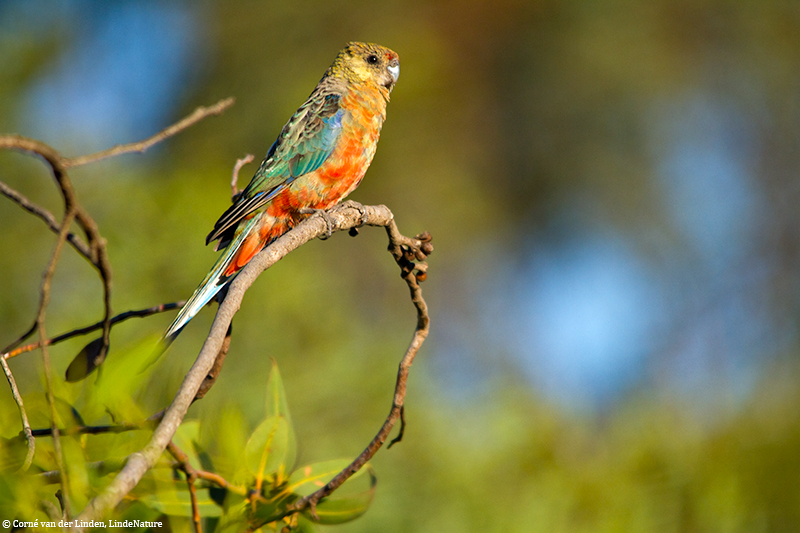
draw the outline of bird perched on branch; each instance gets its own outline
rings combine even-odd
[[[218,240],[215,250],[223,250],[222,255],[182,309],[164,335],[166,343],[171,342],[183,328],[256,254],[313,212],[328,209],[343,199],[358,186],[374,156],[391,91],[399,76],[399,60],[396,52],[372,43],[350,42],[337,56],[309,97],[286,123],[249,184],[236,198],[232,206],[223,213],[206,239],[206,244]]]

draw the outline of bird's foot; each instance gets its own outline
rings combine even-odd
[[[319,215],[323,220],[326,224],[326,233],[319,238],[322,240],[326,240],[331,237],[334,228],[334,224],[333,220],[330,216],[325,209],[303,208],[299,210],[300,215],[301,214],[313,216],[314,215]]]
[[[359,221],[358,225],[350,228],[349,234],[354,237],[359,234],[359,228],[363,227],[367,223],[368,219],[368,214],[365,206],[357,202],[349,200],[339,205],[355,209],[359,212]]]
[[[357,228],[363,227],[368,221],[368,216],[367,211],[365,206],[359,203],[355,202],[351,202],[349,206],[359,211],[360,216],[359,221]]]

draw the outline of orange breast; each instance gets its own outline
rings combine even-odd
[[[302,208],[328,209],[344,198],[358,186],[374,156],[382,124],[385,117],[385,99],[376,91],[352,91],[341,100],[341,105],[347,112],[342,122],[342,130],[335,149],[323,164],[315,171],[299,177],[287,188],[273,198],[264,213],[260,215],[259,227],[246,239],[225,273],[226,277],[238,271],[265,246],[287,231],[305,216],[298,213]]]

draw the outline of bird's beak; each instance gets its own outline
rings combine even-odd
[[[390,64],[387,68],[388,72],[389,72],[393,79],[393,82],[396,83],[399,77],[399,74],[400,70],[399,63],[395,61]]]

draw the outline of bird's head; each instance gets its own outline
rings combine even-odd
[[[394,51],[376,44],[359,42],[351,42],[339,53],[330,70],[331,74],[343,76],[352,82],[361,83],[371,83],[391,91],[399,76],[399,57]]]

